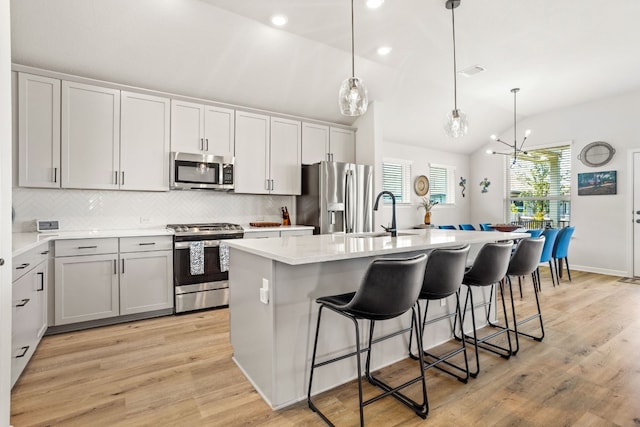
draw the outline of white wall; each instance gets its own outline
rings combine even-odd
[[[632,172],[629,168],[629,149],[640,147],[640,122],[637,117],[640,106],[640,91],[630,93],[550,112],[525,119],[518,123],[518,129],[532,129],[532,134],[527,142],[528,147],[572,141],[572,169],[571,224],[576,227],[569,254],[570,265],[576,269],[623,276],[631,274],[630,258],[627,253],[629,248],[631,212],[629,184]],[[471,212],[473,221],[504,221],[504,191],[503,158],[485,154],[485,147],[473,154],[471,159],[472,183],[477,185],[486,175],[492,183],[489,193],[472,198]],[[617,194],[602,196],[577,196],[577,173],[601,171],[616,170],[618,175]],[[606,141],[616,149],[616,154],[610,163],[602,167],[592,168],[584,165],[576,158],[581,149],[589,143],[596,141]],[[511,129],[504,132],[505,137],[514,133]]]
[[[9,0],[0,0],[0,94],[4,94],[0,98],[0,258],[4,259],[4,265],[0,267],[0,426],[9,425],[10,416],[11,332],[12,310],[11,305],[12,293],[11,282],[12,260],[11,249],[12,251],[10,214],[11,198],[11,146],[10,142],[11,130],[11,106],[10,97],[5,95],[10,93],[11,84],[10,70],[11,66],[10,23],[9,16],[10,4]]]
[[[458,184],[461,177],[465,177],[469,183],[469,156],[393,142],[385,141],[383,146],[381,159],[386,158],[408,160],[412,162],[411,175],[411,185],[412,203],[408,205],[397,205],[397,220],[398,228],[409,228],[423,223],[424,217],[424,209],[417,207],[421,197],[416,195],[413,189],[413,184],[416,178],[421,175],[429,176],[429,164],[432,163],[451,166],[455,167],[454,183],[456,200],[455,205],[437,205],[432,209],[431,222],[436,225],[449,224],[457,226],[461,223],[469,222],[470,196],[469,185],[465,193],[465,198],[461,194],[461,188]],[[391,207],[384,207],[382,224],[386,224],[391,221]]]

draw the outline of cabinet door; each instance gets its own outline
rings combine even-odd
[[[30,271],[12,284],[12,341],[11,386],[15,383],[33,354],[37,345],[38,317],[38,304],[34,290],[36,281],[35,271]]]
[[[333,161],[340,162],[355,163],[355,132],[351,130],[331,127],[330,132],[330,151],[333,157]]]
[[[18,185],[24,187],[60,188],[60,80],[22,73],[19,73],[18,78],[19,89],[18,98],[18,126],[19,150]]]
[[[206,105],[204,107],[205,149],[210,154],[220,156],[234,156],[234,132],[235,114],[234,110]]]
[[[169,308],[173,308],[173,299],[174,295],[172,278],[173,251],[151,251],[121,254],[120,267],[120,314],[125,315]]]
[[[171,100],[171,152],[179,152],[196,153],[204,150],[204,124],[203,105],[183,101]]]
[[[121,130],[120,153],[120,189],[147,191],[169,191],[170,99],[123,91],[121,95]]]
[[[270,183],[268,174],[269,166],[269,154],[270,116],[236,111],[236,118],[235,147],[236,157],[234,167],[235,193],[269,194]]]
[[[272,182],[271,194],[292,195],[297,195],[301,194],[301,122],[292,120],[272,117],[271,122],[270,155],[270,175]]]
[[[117,254],[100,255],[69,257],[60,257],[55,259],[55,325],[61,325],[118,316],[119,312],[118,271]]]
[[[302,122],[302,164],[311,164],[323,161],[328,160],[327,155],[329,152],[329,127],[327,126]]]
[[[91,85],[62,81],[62,188],[118,189],[119,177],[120,91]]]

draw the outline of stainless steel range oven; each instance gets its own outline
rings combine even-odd
[[[174,230],[174,272],[175,312],[179,313],[228,305],[228,273],[221,264],[220,247],[220,241],[231,239],[243,238],[244,232],[241,226],[235,224],[221,223],[211,223],[207,224],[170,224],[166,227]],[[198,268],[194,271],[194,261]]]

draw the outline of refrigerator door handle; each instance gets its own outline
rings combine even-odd
[[[353,203],[354,199],[354,193],[353,180],[354,178],[352,170],[347,170],[346,173],[345,196],[345,231],[349,233],[354,232],[354,207]]]

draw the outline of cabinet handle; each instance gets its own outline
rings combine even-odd
[[[114,171],[115,179],[115,183],[117,186],[118,182],[118,171]]]
[[[273,191],[274,189],[274,181],[273,179],[269,181],[271,181],[271,186],[270,190]]]
[[[117,260],[114,259],[113,261],[114,273],[112,274],[117,275]]]
[[[22,352],[22,353],[16,356],[16,358],[21,358],[25,356],[29,349],[29,346],[25,346],[21,348]]]
[[[154,245],[157,243],[153,242],[146,242],[144,243],[139,243],[139,246],[145,246]]]
[[[54,175],[53,182],[56,183],[57,183],[57,167],[55,167],[54,170]]]
[[[97,245],[92,245],[94,246],[78,246],[77,249],[96,249],[97,247]]]
[[[267,190],[267,192],[270,188],[269,189],[270,185],[270,180],[266,179],[265,182],[265,190]]]
[[[3,266],[5,264],[5,260],[2,258],[0,258],[0,266]]]
[[[120,260],[122,261],[122,267],[121,274],[124,274],[125,272],[125,261],[124,259]]]
[[[206,150],[207,152],[209,149],[208,142],[208,138],[205,138]]]
[[[125,185],[125,173],[123,170],[121,173],[121,185]]]
[[[47,250],[40,253],[42,255],[47,255],[49,252],[49,250]]]
[[[15,270],[19,270],[24,269],[30,265],[29,263],[24,263],[19,266],[15,268],[17,269]]]
[[[30,299],[28,298],[24,299],[23,300],[22,298],[21,303],[18,304],[14,307],[24,307],[28,302],[29,304]]]
[[[40,287],[35,290],[39,292],[41,291],[44,291],[44,273],[42,272],[38,272],[37,275],[39,275],[41,280],[40,285]]]
[[[204,139],[202,138],[200,138],[200,150],[204,150]]]

